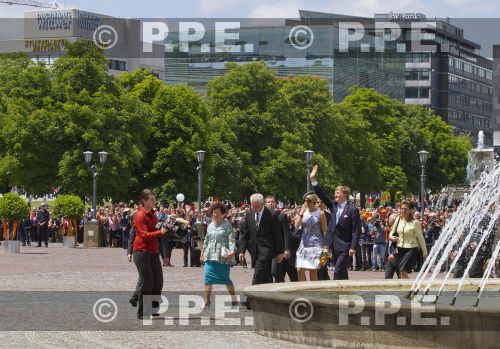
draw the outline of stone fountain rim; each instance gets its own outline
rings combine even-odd
[[[328,289],[352,289],[358,287],[375,287],[378,289],[385,286],[392,287],[406,287],[405,291],[409,291],[414,281],[412,280],[366,280],[362,281],[358,280],[332,280],[328,281],[313,281],[286,283],[277,283],[256,285],[247,287],[243,290],[244,294],[249,297],[255,299],[259,299],[288,304],[297,299],[297,294],[294,292],[305,291],[310,291]],[[498,316],[499,312],[498,309],[493,309],[474,307],[467,307],[443,305],[439,304],[435,306],[436,311],[449,312],[493,314]],[[313,295],[307,295],[307,299],[313,303],[328,306],[339,306],[338,299],[327,299]],[[475,280],[464,280],[464,286],[479,286],[480,279]],[[500,280],[488,280],[487,287],[500,287]],[[458,287],[460,280],[449,280],[445,285]],[[375,309],[375,302],[371,301],[366,301],[365,308],[370,309]],[[411,310],[411,304],[402,304],[401,309]],[[440,286],[439,279],[432,286]]]

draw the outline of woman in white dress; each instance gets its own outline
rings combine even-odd
[[[310,281],[317,281],[317,269],[319,268],[320,258],[323,248],[323,237],[327,229],[327,220],[325,214],[317,206],[318,197],[313,192],[309,192],[304,195],[304,204],[299,214],[295,219],[295,230],[297,231],[302,228],[301,242],[296,255],[296,266],[298,274],[298,281],[306,281],[306,270],[309,270],[309,277]]]

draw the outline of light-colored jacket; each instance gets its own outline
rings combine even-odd
[[[390,234],[391,238],[395,232],[394,228],[397,227],[397,232],[399,236],[397,243],[397,247],[404,248],[413,248],[420,247],[425,257],[427,254],[427,250],[425,240],[422,233],[421,226],[419,221],[415,219],[409,222],[404,221],[399,217],[394,223],[393,229]]]
[[[214,221],[209,224],[203,245],[204,249],[204,253],[203,256],[205,261],[215,261],[221,263],[233,265],[235,264],[234,256],[230,261],[227,261],[222,254],[222,248],[226,249],[227,254],[235,252],[235,238],[232,226],[225,218],[220,225],[216,225]]]

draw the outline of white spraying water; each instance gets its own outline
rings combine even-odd
[[[481,238],[471,258],[467,261],[467,266],[455,296],[457,296],[476,258],[485,258],[479,254],[483,243],[491,243],[491,235],[496,232],[500,215],[500,163],[497,163],[490,172],[484,171],[476,185],[464,199],[462,203],[445,226],[440,237],[430,252],[411,289],[413,294],[418,293],[425,285],[425,294],[429,291],[442,267],[446,263],[453,250],[457,251],[456,255],[451,261],[451,268],[455,267],[464,251],[470,244],[472,234],[478,231],[482,232]],[[489,276],[485,273],[490,273],[495,261],[490,261],[483,277],[481,290],[484,286]],[[452,271],[449,270],[439,289],[438,296],[441,292]],[[498,257],[498,251],[493,251],[493,258]],[[498,243],[494,242],[494,246]]]

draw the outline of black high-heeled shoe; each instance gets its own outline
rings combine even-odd
[[[210,301],[209,301],[205,303],[202,310],[205,311],[210,309],[211,303]]]

